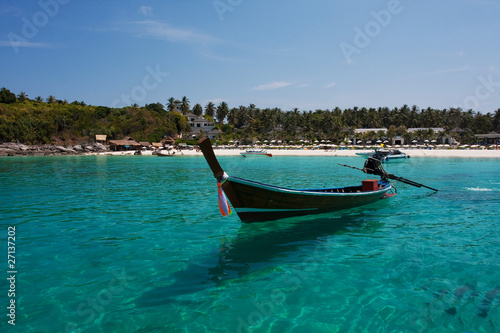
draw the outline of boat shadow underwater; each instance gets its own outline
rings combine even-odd
[[[354,209],[347,212],[324,214],[314,216],[289,218],[271,223],[241,224],[236,236],[230,240],[223,239],[220,243],[218,253],[206,256],[191,259],[188,263],[186,269],[174,273],[165,278],[165,286],[157,287],[145,292],[133,301],[137,307],[161,306],[171,303],[200,302],[191,298],[193,294],[212,288],[226,287],[233,283],[240,282],[268,274],[277,269],[278,263],[294,261],[293,256],[306,246],[325,245],[328,237],[354,232],[373,233],[381,226],[377,223],[372,223],[376,217],[369,214],[370,211],[377,211],[377,207],[364,207],[364,209]]]

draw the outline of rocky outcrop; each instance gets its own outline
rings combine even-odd
[[[104,152],[110,150],[106,146],[100,143],[91,143],[66,147],[58,145],[49,144],[41,145],[27,145],[19,143],[12,143],[0,143],[0,156],[32,156],[55,155],[77,155],[91,153]]]

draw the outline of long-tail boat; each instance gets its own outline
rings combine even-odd
[[[223,215],[229,214],[231,210],[225,198],[229,200],[241,221],[247,223],[267,221],[296,216],[325,213],[347,209],[373,203],[396,194],[387,192],[393,188],[388,179],[394,179],[414,186],[432,188],[386,173],[379,160],[371,159],[367,160],[363,169],[358,169],[367,173],[381,176],[381,180],[365,180],[359,185],[335,188],[298,190],[270,185],[227,175],[220,165],[212,148],[212,144],[208,138],[202,138],[198,144],[219,185],[219,206]]]
[[[267,150],[263,149],[261,150],[247,150],[239,154],[243,156],[243,157],[252,156],[265,156],[272,157],[272,154],[268,153]]]

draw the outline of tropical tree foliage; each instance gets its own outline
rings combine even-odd
[[[478,113],[472,110],[463,110],[459,108],[439,109],[427,108],[422,110],[417,107],[405,105],[391,109],[386,107],[373,108],[357,107],[342,109],[336,107],[332,109],[310,111],[284,110],[277,108],[268,108],[260,109],[253,104],[231,108],[223,101],[216,107],[213,102],[208,102],[205,108],[205,117],[211,120],[216,119],[218,128],[223,132],[222,139],[229,140],[238,140],[242,142],[280,140],[284,142],[303,140],[330,140],[338,143],[350,138],[365,140],[384,137],[391,138],[402,136],[406,142],[416,139],[439,139],[439,136],[452,136],[464,143],[472,143],[475,134],[482,134],[494,131],[500,132],[500,109],[493,113]],[[109,139],[120,139],[126,136],[130,136],[137,140],[160,141],[165,135],[174,136],[190,133],[190,126],[184,114],[191,112],[201,116],[204,110],[200,104],[196,104],[190,112],[189,100],[184,96],[181,102],[173,97],[168,99],[166,107],[160,103],[147,104],[143,107],[110,108],[102,106],[90,106],[83,102],[74,101],[70,104],[65,100],[60,100],[51,95],[45,100],[39,97],[32,101],[24,91],[16,95],[4,87],[0,91],[0,142],[17,140],[27,143],[47,143],[57,141],[82,142],[92,140],[95,134],[107,134]],[[444,128],[444,132],[436,133],[432,130],[407,131],[411,128],[437,128]],[[363,134],[353,132],[357,128],[374,129]],[[387,128],[387,133],[376,132],[381,128]]]
[[[192,110],[192,113],[198,116],[201,116],[203,112],[203,109],[201,105],[199,104],[195,104],[195,105]]]
[[[180,110],[183,115],[189,113],[190,109],[189,101],[185,95],[182,99],[181,106],[181,110]]]
[[[217,108],[216,111],[216,118],[219,123],[223,123],[226,117],[229,112],[228,106],[226,102],[221,102]]]
[[[178,112],[167,112],[160,103],[150,104],[144,107],[127,107],[118,109],[101,106],[86,106],[75,104],[46,103],[28,100],[23,102],[9,103],[0,103],[0,142],[18,141],[30,144],[38,144],[55,142],[72,144],[93,141],[96,134],[107,134],[109,139],[121,139],[128,136],[140,141],[159,142],[165,135],[174,136],[189,132],[190,127],[186,118]]]
[[[3,103],[8,104],[16,102],[16,95],[9,90],[4,87],[0,90],[0,103]]]
[[[215,111],[215,107],[213,102],[208,102],[205,108],[205,115],[210,117],[213,118]]]

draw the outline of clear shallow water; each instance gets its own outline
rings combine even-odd
[[[404,163],[386,165],[388,172],[440,189],[438,193],[396,183],[399,195],[372,205],[339,213],[261,224],[243,225],[236,216],[221,217],[217,207],[217,187],[203,158],[186,156],[177,158],[89,156],[85,157],[0,158],[1,231],[2,251],[7,251],[7,227],[16,225],[16,327],[9,326],[5,305],[0,324],[1,332],[447,332],[500,332],[500,248],[499,235],[500,187],[499,160],[490,159],[411,159]],[[301,188],[352,185],[368,177],[360,172],[336,165],[341,163],[362,167],[363,159],[334,157],[284,157],[262,158],[220,157],[221,166],[230,174],[273,184]],[[2,304],[8,304],[6,279],[2,277]],[[2,273],[7,277],[7,259]]]

